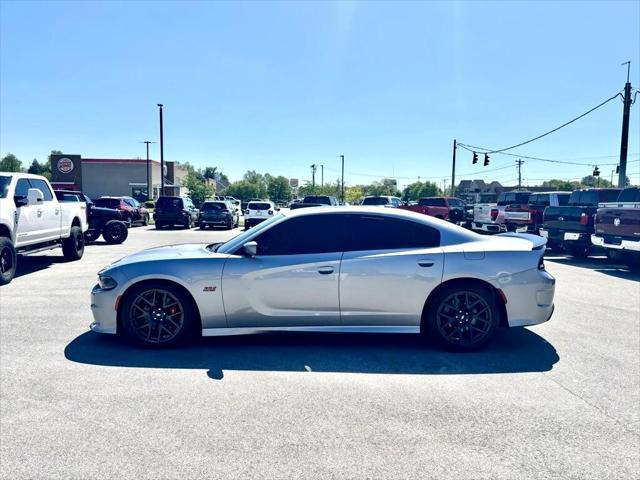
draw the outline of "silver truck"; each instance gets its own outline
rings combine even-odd
[[[15,277],[18,255],[25,255],[61,247],[65,258],[70,261],[81,259],[84,251],[84,232],[88,229],[86,204],[83,202],[59,203],[46,177],[29,174],[10,172],[0,172],[0,285],[8,284]]]

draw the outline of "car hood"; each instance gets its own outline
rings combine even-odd
[[[161,261],[182,260],[204,258],[212,259],[217,258],[227,258],[228,254],[216,253],[212,252],[206,248],[208,244],[181,244],[179,245],[173,245],[150,248],[125,257],[113,263],[109,268],[119,267],[136,263]]]

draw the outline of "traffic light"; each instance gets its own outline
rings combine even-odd
[[[488,166],[490,161],[490,158],[488,154],[486,152],[484,155],[484,166]]]
[[[476,152],[473,152],[473,158],[472,162],[473,164],[477,164],[478,162],[478,156]]]
[[[593,175],[594,177],[598,177],[600,176],[600,172],[598,167],[596,166],[593,171]]]
[[[619,174],[620,167],[618,166],[620,165],[616,165],[615,174]]]

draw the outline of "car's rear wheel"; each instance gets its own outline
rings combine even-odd
[[[11,282],[15,275],[17,263],[17,257],[15,249],[10,239],[5,237],[0,237],[0,285],[5,285]]]
[[[116,220],[112,220],[107,222],[103,229],[103,236],[105,240],[108,244],[121,244],[127,239],[128,235],[128,230],[125,224],[121,221]]]
[[[168,283],[160,282],[153,282],[134,287],[126,295],[121,308],[121,324],[127,337],[134,342],[144,346],[157,347],[176,345],[190,337],[197,322],[195,320],[196,315],[190,298],[179,288]]]
[[[79,226],[71,226],[69,237],[62,240],[62,246],[63,254],[66,260],[73,261],[81,259],[83,255],[85,243],[84,240],[84,234]]]
[[[156,229],[160,229],[164,227],[166,225],[162,222],[156,221],[155,223],[155,227]]]
[[[588,246],[582,245],[570,245],[568,250],[570,255],[576,258],[586,258],[590,253],[590,249]]]
[[[88,230],[84,233],[85,241],[86,242],[93,242],[97,240],[101,234],[100,230],[96,230],[92,229],[93,230]]]
[[[460,285],[437,292],[435,297],[429,301],[426,312],[426,321],[427,331],[446,347],[453,350],[466,351],[478,349],[492,339],[499,323],[500,312],[497,307],[495,295],[486,287],[471,284],[466,286]]]

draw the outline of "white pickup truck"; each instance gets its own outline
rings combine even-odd
[[[511,204],[520,204],[527,203],[530,193],[531,192],[513,191],[499,193],[496,203],[490,203],[478,204],[474,206],[474,218],[472,224],[472,229],[474,230],[492,233],[507,232],[504,215],[506,207]]]
[[[79,260],[84,254],[84,232],[88,229],[86,207],[85,203],[59,203],[47,179],[37,175],[9,172],[0,172],[0,285],[8,284],[14,277],[16,270],[18,253],[24,255],[61,247],[66,260]]]

